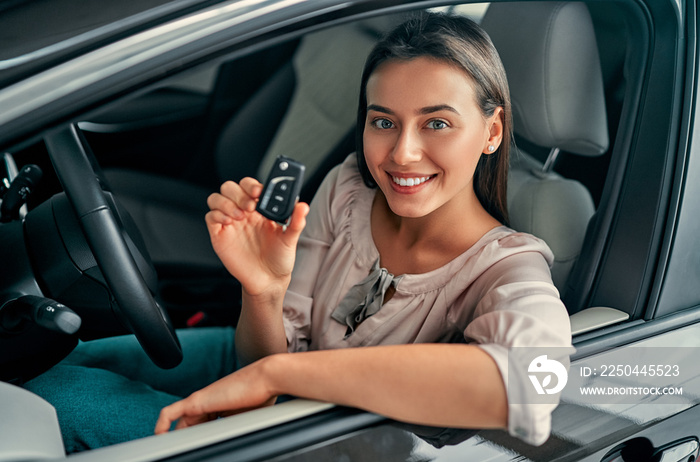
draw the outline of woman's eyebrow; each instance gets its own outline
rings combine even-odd
[[[453,107],[449,105],[445,104],[440,104],[438,105],[430,106],[422,108],[417,111],[419,114],[424,115],[442,111],[449,111],[459,115],[460,113]],[[394,112],[390,109],[379,105],[373,104],[369,104],[366,111],[373,111],[394,115]]]
[[[367,111],[373,111],[385,113],[390,115],[394,115],[394,112],[389,109],[385,107],[374,104],[370,104],[367,108]]]
[[[459,112],[453,107],[449,105],[445,104],[439,104],[441,105],[430,106],[419,109],[419,113],[424,115],[436,112],[445,111],[449,111],[459,115]]]

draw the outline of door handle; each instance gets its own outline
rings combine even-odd
[[[700,443],[696,437],[686,437],[659,447],[660,448],[654,448],[651,442],[646,438],[641,437],[629,440],[615,447],[602,458],[600,462],[700,462],[698,458],[700,451]]]
[[[700,444],[696,438],[690,437],[663,446],[657,449],[651,459],[654,462],[695,462],[698,458],[698,454],[700,451]]]

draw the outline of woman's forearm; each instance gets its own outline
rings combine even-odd
[[[426,425],[470,428],[504,428],[507,423],[507,403],[505,387],[498,368],[490,356],[478,347],[471,345],[437,344],[416,344],[410,345],[357,348],[272,356],[263,361],[264,373],[274,394],[287,394],[360,408],[406,422]]]
[[[241,365],[246,365],[266,356],[287,351],[287,344],[282,318],[282,303],[284,295],[284,291],[264,297],[250,297],[244,291],[242,298],[242,308],[236,329],[235,340],[237,357]]]
[[[440,344],[415,344],[409,345],[354,348],[268,356],[163,409],[155,429],[156,433],[167,432],[173,422],[178,421],[177,428],[183,428],[223,416],[271,404],[275,396],[286,394],[360,408],[405,422],[442,427],[481,428],[505,428],[507,423],[507,403],[505,387],[497,367],[490,356],[476,346]]]

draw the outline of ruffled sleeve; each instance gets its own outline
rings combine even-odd
[[[553,258],[551,252],[544,242],[530,235],[515,233],[494,243],[506,256],[492,264],[478,279],[475,285],[480,294],[473,318],[464,331],[465,338],[475,342],[493,358],[498,367],[506,387],[508,398],[508,430],[510,434],[534,445],[545,443],[551,431],[551,413],[558,403],[560,393],[549,395],[546,403],[530,399],[533,385],[527,373],[532,354],[544,351],[548,353],[548,361],[559,361],[568,370],[570,355],[574,350],[571,344],[571,332],[568,314],[551,279],[549,267]]]

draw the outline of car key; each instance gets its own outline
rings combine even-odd
[[[305,166],[301,163],[289,158],[282,156],[278,156],[265,184],[256,208],[257,211],[267,218],[283,225],[286,225],[297,201],[301,190]]]

